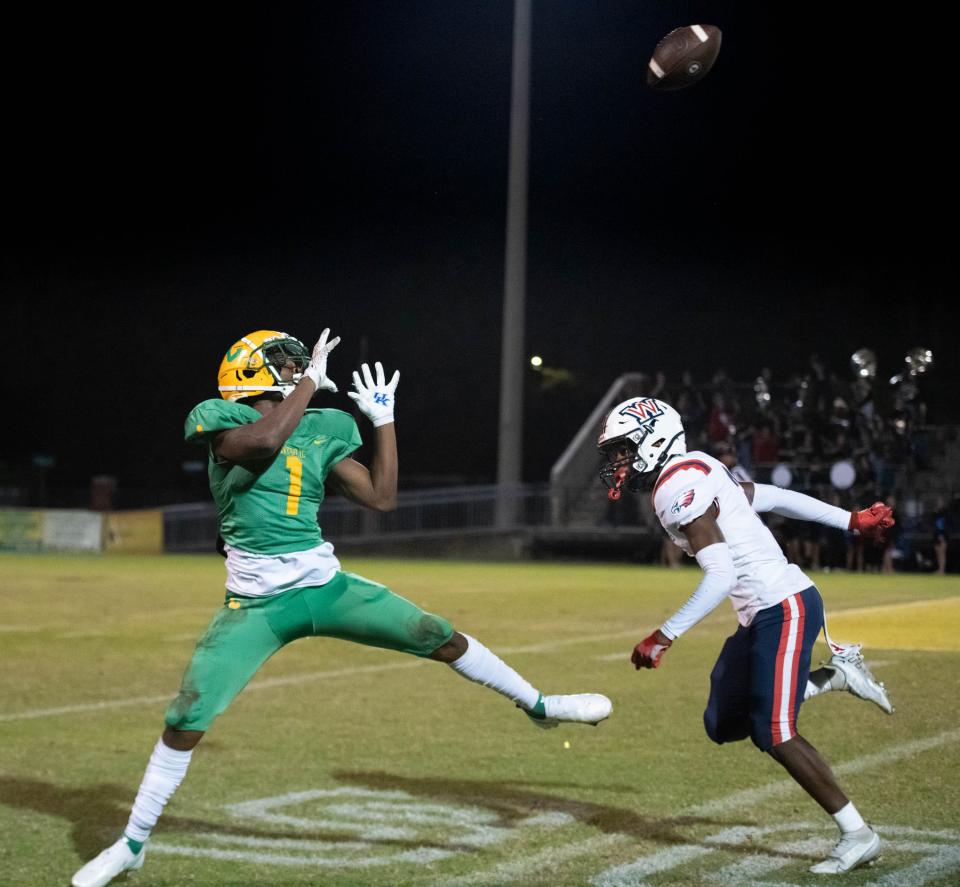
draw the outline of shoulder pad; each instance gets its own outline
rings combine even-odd
[[[701,499],[709,503],[714,499],[713,484],[717,470],[705,460],[693,457],[683,459],[668,467],[660,476],[654,488],[653,498],[655,511],[664,518],[675,522],[682,518],[689,512],[695,517],[703,513],[707,505],[701,506]]]
[[[184,431],[185,440],[189,442],[204,442],[207,436],[216,432],[255,422],[260,418],[260,413],[251,407],[222,399],[211,399],[202,402],[193,409],[185,420]]]

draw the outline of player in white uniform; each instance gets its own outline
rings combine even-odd
[[[635,648],[631,658],[637,668],[656,668],[672,643],[729,596],[741,626],[726,642],[711,675],[711,693],[703,719],[709,737],[720,744],[750,737],[760,750],[768,752],[836,820],[842,836],[830,856],[810,869],[816,873],[841,873],[868,862],[880,853],[880,840],[840,788],[828,765],[796,729],[797,712],[804,698],[842,686],[892,712],[884,687],[876,682],[861,659],[859,644],[846,648],[831,644],[834,654],[827,669],[809,675],[812,648],[824,625],[822,600],[813,582],[795,565],[789,563],[757,513],[766,511],[869,534],[881,532],[893,524],[891,509],[881,503],[853,514],[804,495],[766,485],[737,482],[722,463],[704,452],[687,452],[681,418],[671,406],[653,398],[634,398],[618,404],[606,418],[598,444],[607,461],[600,471],[615,501],[623,488],[636,489],[641,474],[656,477],[652,495],[655,511],[669,537],[704,568],[703,578],[687,603]]]

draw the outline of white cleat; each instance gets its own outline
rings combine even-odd
[[[609,717],[612,711],[612,702],[602,694],[589,694],[551,695],[543,697],[545,717],[538,718],[526,712],[535,725],[544,729],[555,728],[561,722],[583,723],[595,726],[601,721]]]
[[[869,863],[880,855],[881,838],[867,825],[857,831],[843,834],[829,857],[825,860],[811,867],[810,872],[818,874],[840,874]]]
[[[125,838],[121,837],[117,842],[106,849],[76,872],[71,881],[72,887],[103,887],[121,873],[140,869],[144,863],[145,848],[141,848],[139,854],[134,854],[127,844]]]
[[[833,654],[827,666],[835,669],[843,676],[846,689],[855,696],[873,702],[888,714],[893,714],[894,710],[883,683],[876,680],[863,658],[860,644],[842,645],[832,644]]]

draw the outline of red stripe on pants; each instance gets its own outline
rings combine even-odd
[[[795,725],[796,713],[796,703],[799,675],[799,665],[804,642],[805,609],[802,597],[799,593],[794,598],[798,608],[795,647],[792,660],[791,671],[792,676],[788,715],[788,721],[791,726]],[[790,739],[795,733],[795,728],[790,736],[785,738]]]
[[[794,734],[791,728],[795,720],[797,686],[800,656],[804,640],[803,634],[805,610],[801,596],[798,594],[782,601],[783,619],[775,669],[773,705],[771,715],[771,733],[773,745],[777,745],[791,738]],[[786,719],[780,717],[784,702],[784,692],[788,693]],[[794,620],[790,604],[791,600],[795,601],[797,608],[797,615]],[[789,676],[789,684],[784,688],[784,676]],[[791,650],[791,636],[793,640],[793,645]]]

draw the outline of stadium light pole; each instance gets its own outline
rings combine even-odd
[[[514,0],[514,9],[507,207],[505,257],[497,482],[497,527],[509,527],[516,523],[517,499],[515,494],[522,478],[522,430],[525,306],[529,122],[530,58],[532,0]]]

